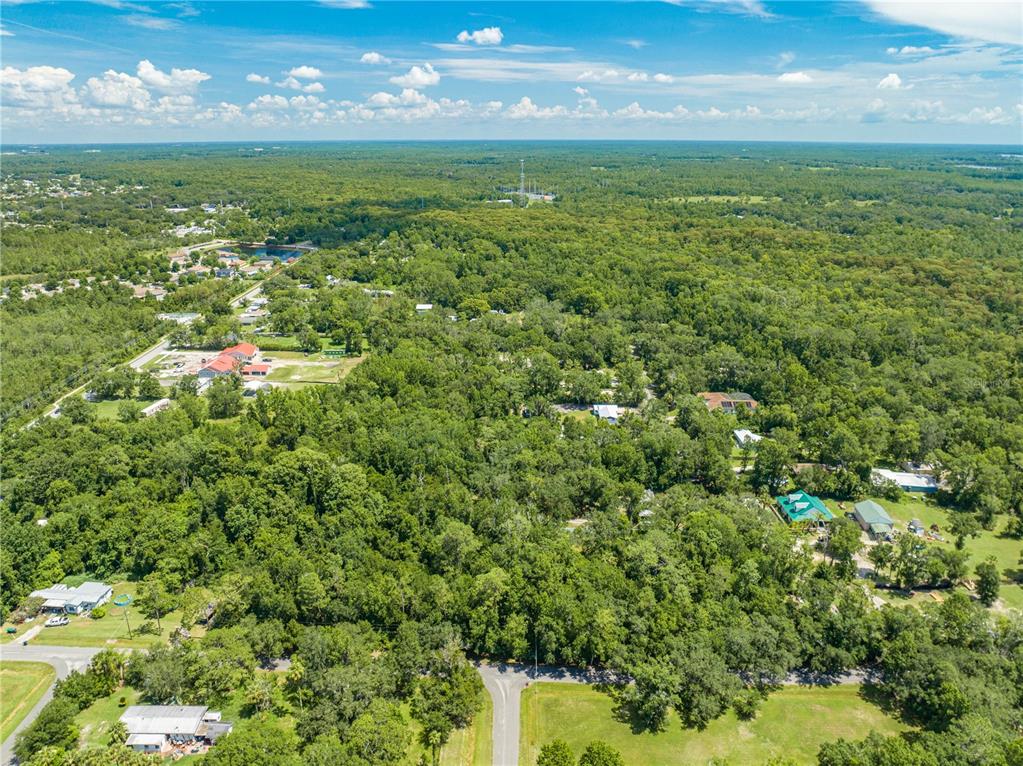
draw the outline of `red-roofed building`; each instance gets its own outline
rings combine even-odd
[[[268,364],[258,363],[260,364],[251,364],[243,366],[241,370],[243,375],[254,376],[261,376],[265,377],[270,372],[270,365]]]
[[[748,394],[743,392],[730,393],[714,392],[701,392],[696,395],[703,400],[708,410],[714,410],[719,409],[727,413],[733,413],[740,409],[755,410],[759,403]]]
[[[228,355],[242,361],[249,361],[256,356],[259,350],[258,347],[250,343],[240,343],[222,350],[221,355]]]
[[[203,378],[211,378],[232,373],[238,364],[238,360],[231,356],[222,354],[212,360],[200,369],[198,373],[198,377]]]

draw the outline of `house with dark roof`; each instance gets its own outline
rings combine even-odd
[[[854,504],[853,515],[863,530],[867,532],[875,539],[882,539],[891,534],[894,528],[894,522],[882,506],[871,500],[867,499]]]
[[[783,516],[789,523],[799,523],[808,521],[827,522],[831,521],[834,517],[821,500],[801,490],[796,491],[775,498]]]
[[[727,413],[734,413],[742,408],[751,411],[757,409],[758,403],[750,394],[742,392],[727,393],[719,392],[701,392],[696,395],[703,400],[709,411],[721,410]]]

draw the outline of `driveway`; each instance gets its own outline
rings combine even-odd
[[[0,645],[0,659],[7,661],[43,662],[52,666],[56,672],[56,680],[66,678],[73,670],[84,670],[89,664],[93,656],[102,650],[99,648],[69,647],[35,645],[22,645],[19,641]],[[33,722],[53,695],[54,685],[51,685],[38,702],[28,713],[8,739],[0,745],[0,764],[6,765],[13,762],[16,735]]]

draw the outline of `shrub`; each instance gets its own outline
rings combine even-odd
[[[93,608],[90,613],[90,617],[97,620],[101,619],[106,616],[107,611],[107,607],[102,605]]]

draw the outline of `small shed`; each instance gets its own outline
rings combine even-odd
[[[854,504],[853,514],[863,530],[867,532],[875,539],[884,538],[891,534],[894,528],[894,522],[881,505],[869,499]]]

